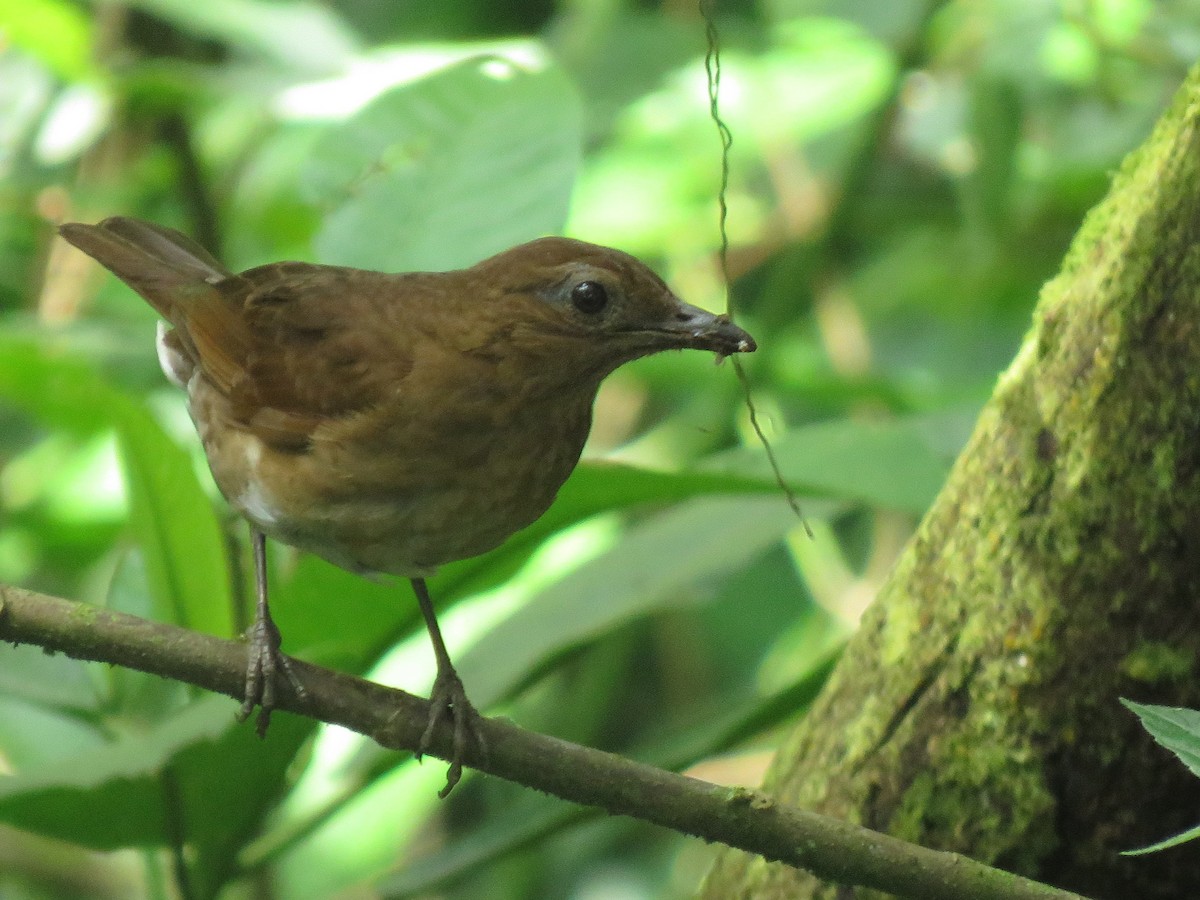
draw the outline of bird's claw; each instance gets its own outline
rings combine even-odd
[[[439,671],[431,692],[429,718],[415,755],[418,761],[428,752],[438,725],[448,716],[452,719],[454,731],[452,749],[446,784],[439,792],[438,797],[444,800],[462,777],[463,759],[469,742],[473,741],[479,749],[481,755],[486,756],[486,744],[482,733],[478,726],[480,716],[468,699],[462,682],[455,670],[451,669]]]
[[[295,672],[290,660],[281,650],[281,637],[278,629],[270,618],[259,618],[247,632],[248,644],[248,656],[243,703],[237,715],[237,720],[244,723],[258,706],[259,710],[256,722],[256,732],[260,738],[265,738],[269,725],[276,698],[276,678],[280,673],[287,679],[296,696],[305,697],[306,691]]]

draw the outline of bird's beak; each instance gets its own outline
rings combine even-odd
[[[727,314],[716,315],[680,301],[673,319],[660,326],[658,330],[671,346],[713,351],[720,356],[756,351],[757,345],[753,338],[745,331],[731,322]]]

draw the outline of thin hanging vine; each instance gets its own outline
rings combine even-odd
[[[727,315],[733,317],[732,296],[728,259],[729,242],[727,226],[728,214],[727,196],[730,177],[730,153],[733,141],[732,132],[721,116],[719,106],[721,67],[719,36],[712,10],[713,0],[699,0],[699,10],[704,20],[707,45],[705,63],[710,116],[718,132],[721,146],[720,182],[718,191],[719,261],[722,283],[725,289]],[[735,356],[732,363],[743,393],[751,427],[763,447],[776,482],[810,538],[813,534],[794,492],[784,478],[775,453],[761,426],[747,374],[741,360]]]

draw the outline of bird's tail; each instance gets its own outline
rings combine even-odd
[[[207,251],[196,242],[176,230],[125,217],[111,217],[95,225],[69,223],[59,226],[59,233],[68,241],[101,263],[140,294],[168,321],[177,323],[177,306],[187,295],[186,288],[200,284],[213,285],[229,277],[230,273]]]

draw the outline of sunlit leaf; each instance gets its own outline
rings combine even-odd
[[[81,79],[91,74],[92,68],[91,55],[92,29],[90,20],[84,16],[76,5],[60,0],[0,0],[0,42],[21,48],[44,63],[63,79]]]
[[[928,426],[918,420],[878,421],[847,419],[795,429],[775,440],[775,450],[785,479],[802,492],[920,514],[924,512],[946,479],[950,461],[928,434]],[[718,455],[704,469],[760,478],[771,477],[766,455],[755,446]]]
[[[147,575],[163,616],[186,626],[224,636],[231,634],[233,618],[230,581],[223,539],[213,506],[198,482],[189,454],[165,434],[143,404],[111,387],[89,367],[48,345],[12,339],[0,345],[0,398],[51,424],[61,424],[76,431],[112,428],[117,435],[130,511],[130,523],[144,554]]]
[[[458,668],[476,703],[485,706],[506,695],[555,654],[579,644],[636,617],[687,602],[711,592],[716,581],[749,562],[798,523],[790,509],[776,498],[701,498],[683,504],[632,528],[612,550],[584,565],[534,597],[458,660]]]
[[[191,628],[227,637],[233,631],[234,613],[231,596],[231,583],[224,543],[213,505],[198,482],[189,454],[170,439],[144,408],[130,404],[114,404],[114,411],[121,410],[116,422],[130,507],[130,524],[143,550],[148,576],[158,598],[169,602],[174,621]]]
[[[314,244],[322,261],[394,271],[437,270],[462,267],[521,242],[562,228],[582,147],[580,101],[569,83],[553,65],[531,72],[505,59],[494,57],[470,60],[384,94],[347,122],[337,124],[317,147],[304,177],[313,198],[329,212]]]

